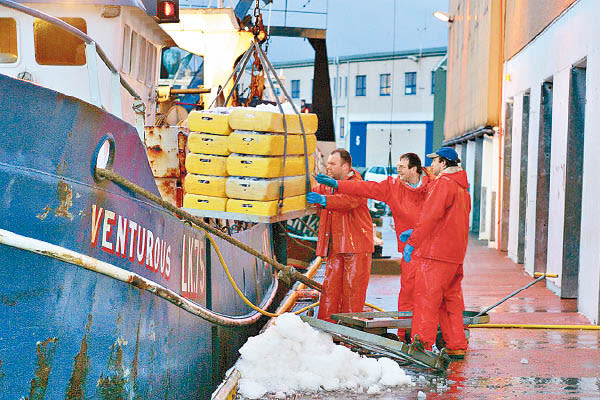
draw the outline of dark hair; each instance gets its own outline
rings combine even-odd
[[[408,166],[409,170],[410,168],[417,167],[417,172],[418,174],[422,174],[422,166],[421,161],[418,155],[414,153],[404,153],[406,154],[402,154],[399,158],[400,160],[404,159],[408,160]]]
[[[458,164],[460,161],[459,159],[455,160],[450,160],[446,158],[442,157],[438,157],[440,160],[440,162],[445,162],[446,168],[451,167],[458,166]]]
[[[330,153],[330,155],[337,153],[339,154],[341,159],[351,167],[352,167],[352,158],[349,152],[346,150],[342,148],[337,148]]]

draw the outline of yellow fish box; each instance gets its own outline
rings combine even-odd
[[[266,178],[272,178],[284,175],[283,166],[283,157],[275,156],[266,156],[246,155],[234,153],[227,157],[227,171],[229,175],[236,176],[240,176]],[[285,166],[285,176],[301,175],[305,174],[305,156],[287,156]],[[314,169],[314,160],[312,156],[309,156],[308,165],[310,174]]]
[[[279,156],[284,154],[285,134],[274,134],[252,131],[234,131],[231,135],[227,137],[228,144],[228,148],[231,153],[236,153],[260,155],[275,155]],[[287,140],[287,155],[304,155],[304,135],[288,135]],[[316,148],[316,136],[312,134],[306,136],[307,153],[312,154]]]
[[[186,157],[185,166],[187,171],[190,173],[205,175],[223,176],[227,176],[227,159],[228,157],[216,155],[190,153]]]
[[[232,110],[229,116],[229,124],[231,129],[238,130],[272,132],[281,133],[285,132],[282,114],[277,112],[263,111],[251,108],[241,108]],[[304,128],[305,134],[314,134],[318,126],[318,120],[316,114],[303,113],[299,119],[298,114],[285,114],[285,118],[287,126],[287,132],[291,134],[301,134],[302,130],[300,124],[301,117]]]
[[[226,177],[221,176],[199,175],[190,173],[185,176],[184,181],[184,189],[186,193],[215,196],[218,197],[226,197]]]
[[[229,124],[229,110],[223,108],[223,112],[191,111],[188,117],[188,127],[190,131],[202,132],[220,135],[229,135],[232,130]]]
[[[281,178],[271,178],[265,179],[261,178],[241,177],[228,177],[225,184],[225,191],[228,198],[236,199],[266,201],[279,200],[279,191],[281,183]],[[284,197],[289,197],[301,195],[306,193],[306,176],[300,176],[284,177]]]
[[[191,152],[198,153],[220,155],[226,156],[230,154],[228,147],[228,137],[220,135],[210,134],[195,132],[191,132],[188,137],[188,146]]]
[[[227,203],[227,212],[239,213],[264,216],[274,216],[278,214],[278,200],[270,201],[255,201],[249,200],[229,199]],[[300,195],[283,199],[283,206],[280,213],[287,213],[292,211],[301,210],[306,208],[306,195]]]
[[[196,209],[202,210],[225,211],[226,209],[228,199],[219,197],[200,195],[188,193],[184,195],[183,204],[183,208]]]

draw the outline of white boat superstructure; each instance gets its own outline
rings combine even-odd
[[[14,8],[0,7],[0,73],[32,81],[41,85],[84,100],[103,108],[133,124],[136,120],[132,107],[133,96],[117,82],[116,75],[104,64],[96,53],[95,45],[86,42],[48,21]],[[90,2],[61,2],[57,1],[28,3],[22,5],[51,16],[56,17],[81,31],[94,41],[124,80],[141,98],[146,105],[146,120],[153,121],[155,110],[155,91],[160,65],[161,49],[175,44],[172,40],[146,12],[142,3],[131,0],[118,0],[104,4],[94,4]]]

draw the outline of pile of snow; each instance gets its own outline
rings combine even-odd
[[[305,392],[349,390],[361,393],[366,392],[370,394],[378,393],[391,386],[406,385],[414,385],[397,363],[388,358],[373,359],[360,356],[344,346],[334,344],[330,336],[314,329],[294,314],[286,313],[277,318],[274,324],[259,336],[249,338],[246,344],[240,349],[241,357],[237,364],[241,377],[239,384],[239,392],[242,396],[253,399],[259,398],[268,393],[291,394],[298,391]]]

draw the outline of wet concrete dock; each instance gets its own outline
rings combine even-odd
[[[448,372],[448,387],[431,385],[408,391],[382,394],[372,398],[416,398],[417,390],[423,391],[428,399],[481,398],[527,398],[560,399],[583,398],[600,399],[600,331],[553,329],[520,329],[472,328],[468,352],[465,361],[452,363]],[[483,309],[533,280],[523,269],[522,265],[515,264],[503,253],[487,247],[487,243],[471,238],[465,261],[463,287],[466,309],[477,311]],[[516,295],[490,312],[490,323],[571,325],[590,324],[588,320],[577,312],[577,302],[573,299],[563,300],[548,289],[542,281]],[[367,301],[389,310],[396,310],[396,301],[399,288],[399,276],[374,274],[371,278]],[[384,230],[384,237],[389,237],[389,230]]]
[[[600,330],[472,328],[470,332],[469,350],[464,361],[452,362],[446,376],[435,375],[417,367],[404,367],[416,383],[415,387],[399,387],[369,395],[345,392],[322,392],[315,394],[297,394],[291,398],[304,399],[442,399],[600,399]],[[463,287],[466,309],[476,311],[485,309],[512,292],[533,281],[532,277],[525,273],[522,265],[514,264],[504,253],[487,247],[487,243],[471,237],[465,261]],[[577,302],[573,299],[563,300],[548,289],[542,280],[490,311],[490,323],[499,324],[590,325],[590,321],[577,312]],[[395,234],[389,224],[391,218],[385,217],[382,232],[384,241],[383,254],[392,258],[382,261],[383,268],[376,268],[372,274],[367,294],[367,301],[389,311],[397,310],[397,297],[400,287],[400,277],[397,265],[398,255]]]

